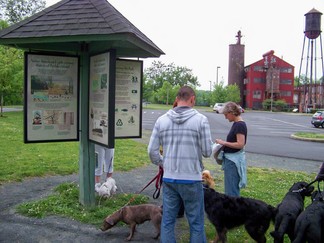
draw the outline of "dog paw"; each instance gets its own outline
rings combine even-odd
[[[152,238],[156,240],[159,238],[160,234],[159,232],[155,237]]]

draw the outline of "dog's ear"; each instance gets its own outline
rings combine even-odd
[[[113,226],[114,224],[115,226],[115,223],[113,219],[109,217],[108,217],[105,219],[106,223],[107,223]]]
[[[314,191],[315,187],[313,186],[309,186],[308,188],[308,192],[311,193]]]

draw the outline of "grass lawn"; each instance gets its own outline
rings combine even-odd
[[[1,149],[0,158],[0,184],[12,181],[20,181],[28,177],[39,177],[51,175],[65,175],[78,173],[79,142],[61,142],[39,143],[34,143],[24,144],[23,139],[23,112],[8,112],[5,117],[0,117],[0,145]],[[117,139],[116,141],[115,162],[114,169],[117,171],[128,171],[143,165],[149,162],[147,156],[144,161],[142,156],[147,154],[146,147],[139,143],[131,139]],[[128,153],[123,153],[127,148]],[[130,146],[132,150],[128,149]]]
[[[78,173],[78,142],[27,144],[23,144],[23,112],[11,112],[6,114],[6,117],[0,117],[0,145],[1,149],[0,158],[0,184],[8,183],[12,181],[21,181],[29,177],[41,177],[51,175],[65,175],[74,173]],[[78,203],[78,189],[77,185],[68,183],[57,187],[54,194],[37,202],[30,202],[19,206],[18,211],[26,215],[34,217],[44,217],[47,215],[56,214],[66,216],[80,221],[98,226],[106,216],[125,204],[133,195],[115,195],[111,200],[97,198],[97,206],[94,208],[85,208]],[[299,172],[257,168],[248,167],[248,187],[242,190],[242,196],[256,198],[275,206],[280,202],[293,183],[299,181],[311,182],[315,175]],[[116,140],[115,163],[114,167],[115,171],[125,171],[142,166],[149,163],[147,152],[147,145],[130,139]],[[219,167],[209,159],[203,160],[206,168],[212,171],[215,178],[216,186],[215,190],[223,192],[223,174]],[[228,242],[253,242],[246,232],[244,228],[242,227],[232,230],[228,234]],[[206,218],[205,225],[208,240],[212,240],[215,235],[215,229]],[[139,195],[133,203],[135,204],[147,202],[148,198]],[[188,242],[188,231],[184,230],[185,234],[182,237],[181,242]],[[273,229],[273,225],[271,225],[267,235],[267,241],[274,242],[269,233]],[[308,198],[304,201],[309,205],[310,199]],[[127,149],[128,153],[122,153]],[[289,242],[287,238],[284,242]],[[183,227],[187,227],[185,223]]]

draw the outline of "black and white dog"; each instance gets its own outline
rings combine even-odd
[[[304,210],[304,200],[306,196],[310,196],[314,189],[314,186],[308,186],[308,183],[304,182],[295,182],[291,187],[284,197],[281,203],[277,207],[278,211],[276,215],[275,222],[275,230],[269,234],[274,238],[274,243],[280,243],[284,242],[284,235],[287,234],[292,242],[294,238],[294,230],[295,222],[300,213]]]

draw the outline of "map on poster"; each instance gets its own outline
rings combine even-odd
[[[60,56],[26,53],[25,58],[25,123],[24,137],[26,143],[31,142],[58,141],[74,141],[79,139],[78,132],[78,100],[79,84],[78,80],[79,66],[79,61],[78,57],[72,56]]]
[[[90,57],[90,69],[89,92],[89,139],[98,143],[108,146],[109,131],[108,129],[109,109],[109,64],[110,56],[109,52],[93,56]]]
[[[142,74],[143,62],[135,60],[122,60],[120,59],[116,61],[116,88],[115,111],[115,138],[141,138],[142,108]]]

